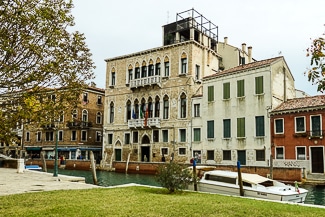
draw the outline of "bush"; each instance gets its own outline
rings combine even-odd
[[[159,166],[158,169],[156,178],[157,182],[161,184],[161,186],[168,189],[170,193],[172,193],[178,190],[183,190],[188,188],[188,185],[193,183],[193,179],[192,174],[184,165],[180,165],[174,162],[169,162],[171,163],[164,164]]]

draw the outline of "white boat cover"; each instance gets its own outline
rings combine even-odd
[[[267,178],[259,175],[255,174],[242,173],[242,181],[244,181],[248,183],[255,184],[261,183],[267,181],[271,180]]]

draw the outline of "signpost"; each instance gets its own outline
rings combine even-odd
[[[237,162],[238,177],[238,181],[240,192],[239,191],[240,195],[240,196],[244,196],[243,184],[242,179],[240,167],[240,161]]]
[[[196,166],[196,159],[193,159],[193,173],[194,187],[194,191],[197,191],[197,181]]]

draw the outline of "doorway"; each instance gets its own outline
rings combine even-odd
[[[240,163],[240,165],[246,165],[246,151],[244,150],[237,150],[237,159]]]
[[[311,172],[314,173],[324,173],[324,154],[323,147],[310,147],[311,163]]]
[[[150,147],[148,146],[142,146],[141,149],[141,161],[144,162],[150,162]]]
[[[121,157],[122,156],[121,153],[121,149],[115,149],[115,161],[121,161],[122,160]]]

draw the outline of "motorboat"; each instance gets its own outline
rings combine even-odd
[[[298,183],[295,183],[295,186],[285,184],[281,182],[255,174],[241,173],[242,180],[242,184],[245,197],[260,198],[270,200],[284,201],[300,203],[304,203],[308,190],[298,187]],[[198,182],[197,187],[198,191],[214,193],[229,195],[240,195],[240,188],[238,176],[238,172],[218,170],[205,171],[202,177]],[[190,190],[193,190],[194,186],[189,186]]]
[[[42,171],[42,167],[41,167],[38,165],[26,165],[25,168],[26,170],[41,171]]]

